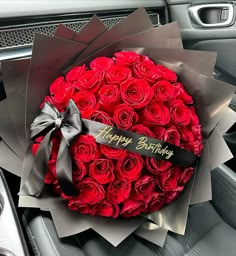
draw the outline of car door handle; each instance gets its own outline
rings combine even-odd
[[[203,28],[209,28],[224,27],[232,25],[232,24],[234,20],[234,5],[230,3],[220,3],[216,4],[203,4],[190,6],[188,10],[189,10],[189,14],[193,23],[197,26]]]

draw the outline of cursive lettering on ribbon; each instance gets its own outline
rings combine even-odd
[[[146,137],[140,137],[138,143],[137,147],[136,145],[136,150],[146,150],[152,152],[152,153],[161,155],[167,160],[171,158],[174,154],[173,150],[169,150],[167,145],[164,149],[161,144],[162,143],[148,143],[148,138]]]
[[[113,132],[113,128],[109,127],[105,127],[101,130],[98,130],[98,134],[95,137],[96,139],[100,137],[101,137],[108,140],[109,145],[110,144],[115,142],[116,146],[118,146],[122,145],[124,147],[128,146],[128,145],[133,143],[133,139],[122,135],[114,134]]]

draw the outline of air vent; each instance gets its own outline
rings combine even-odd
[[[17,25],[6,28],[0,28],[0,50],[8,50],[13,48],[18,47],[28,46],[32,44],[35,32],[42,33],[48,35],[53,35],[59,23],[63,23],[63,24],[77,32],[78,32],[86,25],[89,20],[89,18],[86,19],[81,19],[65,21],[66,20],[48,24],[36,24],[34,23],[21,25]],[[123,15],[115,16],[105,17],[101,18],[104,24],[109,28],[113,27],[115,25],[128,15]],[[160,18],[158,13],[148,13],[149,16],[154,26],[160,25]]]

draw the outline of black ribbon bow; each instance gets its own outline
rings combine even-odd
[[[78,194],[78,192],[74,187],[72,183],[72,163],[71,154],[68,148],[73,145],[74,141],[78,137],[82,130],[82,123],[79,110],[73,101],[70,100],[65,112],[66,113],[60,113],[51,103],[45,103],[39,115],[36,117],[31,125],[31,139],[33,140],[45,134],[45,136],[38,149],[33,162],[33,165],[23,185],[22,183],[20,194],[32,195],[37,197],[41,194],[44,184],[45,175],[48,168],[48,162],[51,152],[51,140],[53,133],[56,129],[60,129],[62,136],[56,163],[56,173],[59,184],[62,190],[65,194],[70,196]],[[31,144],[27,154],[31,153]]]

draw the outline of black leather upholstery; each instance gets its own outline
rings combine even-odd
[[[35,255],[60,256],[72,256],[76,255],[80,256],[140,256],[220,256],[236,256],[236,174],[224,166],[214,170],[212,173],[213,189],[213,201],[200,204],[190,207],[188,223],[185,236],[169,233],[163,248],[157,246],[134,236],[128,238],[116,248],[112,246],[106,241],[95,233],[91,231],[78,235],[62,239],[58,239],[54,226],[50,217],[49,213],[30,210],[27,210],[23,216],[26,230],[32,246],[33,246]]]

